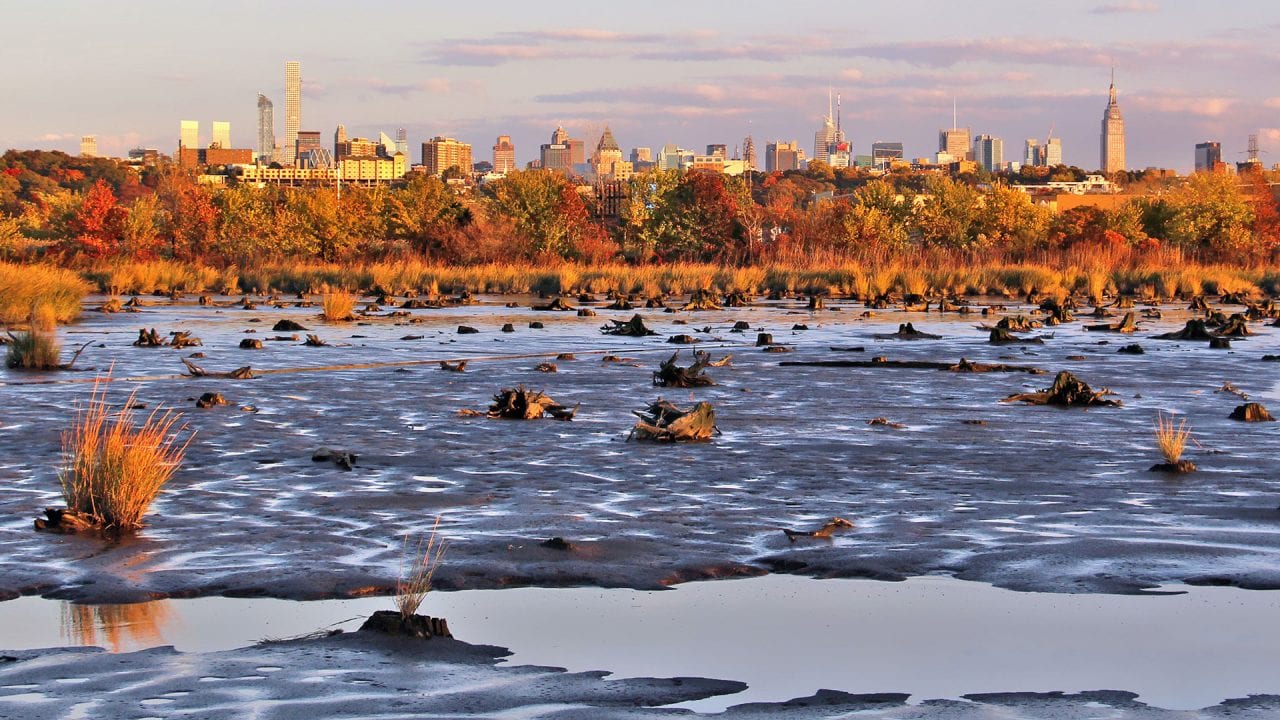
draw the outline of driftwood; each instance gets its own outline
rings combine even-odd
[[[464,359],[453,362],[444,359],[440,361],[440,367],[442,370],[454,372],[464,372],[468,361]]]
[[[1210,308],[1207,303],[1203,295],[1197,295],[1192,300],[1188,308],[1189,310],[1196,311],[1210,312]]]
[[[165,345],[165,341],[159,334],[155,328],[148,330],[143,328],[138,330],[138,337],[133,343],[134,346],[141,347],[161,347]]]
[[[1034,329],[1042,327],[1043,323],[1026,317],[1021,315],[1003,317],[996,323],[995,327],[1013,332],[1029,332]],[[980,326],[980,329],[991,329],[987,326]]]
[[[1248,305],[1249,301],[1247,294],[1242,292],[1225,292],[1220,295],[1219,303],[1225,305],[1229,304],[1244,305]]]
[[[457,334],[477,334],[481,331],[475,328],[470,326],[460,325],[457,329]]]
[[[669,359],[661,362],[659,371],[653,372],[652,381],[655,386],[688,388],[695,387],[712,386],[716,384],[714,380],[705,374],[705,368],[711,364],[710,355],[706,353],[694,351],[695,362],[689,367],[682,367],[676,364],[679,353],[678,349]]]
[[[1043,339],[1039,337],[1020,338],[1012,334],[1009,330],[999,327],[994,327],[990,330],[988,342],[994,344],[1043,344]]]
[[[1210,340],[1214,337],[1207,330],[1205,321],[1197,319],[1193,319],[1187,321],[1184,327],[1181,331],[1174,331],[1158,335],[1152,337],[1155,339],[1180,340]]]
[[[1230,316],[1225,324],[1213,333],[1219,337],[1246,337],[1254,334],[1249,330],[1246,315],[1236,313]]]
[[[278,332],[295,332],[308,330],[309,329],[294,321],[286,319],[282,319],[273,325],[273,331]]]
[[[790,541],[794,542],[798,539],[807,538],[830,539],[836,531],[841,530],[849,529],[854,527],[853,523],[841,517],[834,517],[821,528],[813,531],[797,531],[783,528],[783,532]]]
[[[197,346],[201,346],[202,342],[199,338],[192,336],[189,331],[170,331],[169,345],[175,348],[184,348]]]
[[[627,295],[619,295],[613,302],[605,307],[605,309],[612,310],[633,310],[634,306]]]
[[[886,417],[880,416],[867,421],[867,424],[873,426],[882,426],[897,429],[903,429],[907,427],[905,424],[892,421]]]
[[[546,373],[558,373],[558,366],[550,362],[543,362],[538,364],[535,368],[536,371]]]
[[[825,309],[825,300],[823,296],[816,294],[811,294],[808,299],[807,309],[811,311],[821,310]]]
[[[725,295],[723,303],[724,307],[744,307],[750,305],[750,301],[745,293],[741,291],[734,291]]]
[[[515,332],[514,324],[510,323],[505,323],[501,328],[501,332],[507,333],[511,333]]]
[[[494,418],[528,420],[539,419],[547,415],[558,420],[572,420],[578,408],[578,404],[571,408],[560,404],[542,392],[526,390],[522,385],[514,389],[504,389],[493,396],[494,400],[487,413],[488,417]]]
[[[1086,325],[1085,329],[1089,331],[1106,332],[1129,333],[1136,331],[1135,313],[1132,311],[1127,311],[1119,323],[1109,323]]]
[[[964,373],[1021,372],[1032,374],[1045,374],[1044,370],[1032,366],[974,363],[962,357],[958,363],[912,360],[891,360],[881,357],[877,357],[870,360],[829,360],[807,361],[782,361],[779,366],[838,367],[896,369],[922,369]]]
[[[1140,344],[1135,343],[1121,347],[1117,351],[1118,353],[1123,354],[1140,355],[1145,353],[1145,351]]]
[[[685,411],[660,398],[643,411],[632,411],[640,419],[628,435],[628,439],[635,438],[641,440],[660,442],[699,442],[708,441],[714,432],[718,432],[715,423],[715,414],[711,404],[699,401],[691,410]]]
[[[229,405],[228,401],[220,393],[212,392],[205,392],[196,401],[196,408],[206,409],[211,407]]]
[[[72,534],[89,531],[98,531],[102,529],[98,520],[92,516],[68,509],[54,508],[45,508],[45,518],[38,518],[34,520],[34,529],[40,531]]]
[[[643,319],[639,314],[635,314],[629,321],[610,320],[608,324],[601,327],[601,332],[607,335],[634,337],[640,337],[654,335],[658,334],[645,326]]]
[[[340,468],[348,471],[352,470],[358,458],[357,454],[349,452],[325,447],[317,450],[313,453],[312,462],[318,462],[331,461]]]
[[[1048,298],[1041,302],[1039,307],[1043,312],[1047,313],[1047,318],[1054,324],[1069,322],[1074,320],[1071,310],[1074,304],[1069,297],[1065,301],[1061,302],[1054,298]]]
[[[673,344],[694,344],[702,341],[688,334],[678,334],[668,338],[666,342]]]
[[[306,340],[302,345],[309,347],[323,347],[328,346],[328,343],[324,341],[315,334],[307,334]]]
[[[181,358],[181,360],[188,370],[189,375],[196,377],[225,378],[234,379],[254,379],[250,366],[244,366],[229,372],[210,372],[198,365],[185,358]]]
[[[1108,399],[1104,396],[1110,393],[1105,389],[1095,392],[1085,383],[1068,371],[1059,371],[1051,388],[1039,392],[1015,394],[1005,398],[1003,402],[1023,402],[1039,405],[1076,406],[1104,406],[1117,407],[1121,405],[1121,401]]]
[[[708,290],[702,289],[693,292],[689,300],[681,309],[686,311],[693,310],[719,310],[724,309],[717,302],[715,295]]]
[[[263,349],[263,343],[260,339],[254,338],[243,338],[239,343],[239,349],[247,349],[258,350]]]
[[[577,309],[568,303],[563,297],[557,297],[550,302],[544,305],[533,305],[532,309],[536,311],[572,311]]]
[[[1275,421],[1275,419],[1264,406],[1256,402],[1250,402],[1235,408],[1228,419],[1246,422],[1254,422]]]
[[[889,334],[879,334],[873,335],[876,339],[916,340],[926,340],[941,339],[940,335],[931,334],[916,330],[911,322],[900,324],[897,332]]]

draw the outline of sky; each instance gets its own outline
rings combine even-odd
[[[1127,132],[1129,166],[1192,169],[1195,142],[1221,141],[1224,161],[1243,159],[1249,133],[1259,133],[1266,164],[1280,162],[1280,3],[1268,0],[1061,0],[1053,3],[1022,0],[791,0],[650,0],[641,3],[505,0],[472,3],[219,0],[215,3],[133,0],[129,2],[46,0],[4,4],[5,40],[0,45],[0,148],[78,150],[80,135],[97,134],[101,154],[120,155],[137,145],[175,151],[180,119],[200,120],[202,145],[214,120],[231,121],[233,146],[255,147],[257,93],[275,102],[276,135],[284,139],[284,61],[300,60],[304,82],[301,126],[329,138],[339,122],[355,137],[407,128],[414,162],[421,142],[439,134],[472,143],[475,160],[488,159],[497,134],[511,134],[520,164],[534,159],[558,123],[592,145],[607,123],[624,150],[673,143],[699,152],[714,142],[733,148],[751,134],[759,153],[770,140],[798,140],[809,154],[828,107],[828,90],[841,96],[842,126],[857,153],[867,154],[873,141],[902,141],[910,158],[934,154],[939,129],[950,126],[954,99],[960,126],[1004,139],[1005,160],[1019,160],[1026,138],[1062,137],[1065,161],[1091,170],[1099,166],[1099,131],[1113,65]]]

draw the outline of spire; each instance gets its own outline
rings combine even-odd
[[[1115,70],[1113,65],[1111,71],[1111,80],[1109,92],[1109,104],[1113,106],[1117,104],[1116,90],[1115,85]]]
[[[834,114],[833,112],[832,97],[832,89],[829,85],[828,92],[828,110],[827,121],[829,124],[832,123]]]
[[[953,94],[953,120],[952,129],[956,129],[958,126],[957,112],[956,99]]]

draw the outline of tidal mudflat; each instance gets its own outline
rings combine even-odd
[[[34,533],[30,521],[42,508],[60,504],[56,471],[60,435],[96,372],[5,373],[6,412],[1,420],[0,593],[104,603],[221,595],[315,600],[387,593],[395,583],[404,535],[427,533],[438,515],[451,546],[435,582],[441,590],[577,586],[647,590],[695,580],[774,574],[890,580],[937,574],[1021,591],[1133,594],[1171,584],[1280,588],[1280,496],[1273,452],[1278,426],[1228,418],[1247,399],[1280,405],[1280,378],[1265,356],[1280,353],[1280,331],[1257,319],[1225,349],[1201,340],[1153,339],[1205,314],[1184,300],[1148,307],[1131,334],[1084,329],[1121,318],[1078,320],[1017,335],[1044,342],[992,344],[985,328],[1005,316],[1044,317],[1007,300],[995,314],[909,311],[830,300],[816,312],[798,300],[757,301],[750,306],[707,311],[613,310],[588,302],[596,316],[530,309],[545,299],[483,296],[477,304],[407,311],[388,306],[350,323],[323,323],[316,309],[219,298],[209,307],[188,299],[145,299],[137,313],[89,314],[62,333],[67,347],[92,341],[78,365],[112,370],[112,396],[179,408],[195,434],[185,464],[157,501],[142,533],[123,541]],[[683,406],[711,402],[720,432],[710,443],[673,445],[626,442],[637,411],[661,396]],[[459,415],[459,409],[486,410],[495,392],[523,384],[578,410],[572,421],[517,422]],[[1006,397],[1047,388],[1061,369],[1113,394],[1120,407],[1063,408],[1000,402]],[[1152,432],[1157,411],[1175,411],[1193,427],[1195,473],[1159,473]],[[654,388],[653,371],[678,348],[687,364],[695,347],[732,362],[706,371],[718,384],[694,389]],[[124,657],[22,650],[4,680],[32,663],[120,663]],[[132,346],[143,327],[190,332],[204,344],[184,349]],[[736,690],[690,682],[678,694],[626,695],[626,704],[667,704]],[[366,652],[364,639],[333,638],[288,645],[289,653]],[[639,312],[656,336],[605,337],[600,326]],[[972,373],[922,366],[961,360],[1045,371]],[[255,378],[189,377],[182,357],[214,374],[249,365]],[[356,454],[352,469],[311,459],[320,447]],[[958,708],[936,707],[937,717],[983,717],[980,706],[1001,697]],[[565,707],[529,717],[625,717]],[[825,537],[806,537],[834,516],[853,523]],[[922,708],[892,698],[886,717],[911,717]],[[786,627],[784,616],[748,630],[763,638]],[[1135,701],[1119,696],[1065,701],[1069,707]],[[197,410],[195,398],[220,392],[230,404]],[[825,696],[841,713],[870,700]],[[930,338],[899,339],[898,326],[907,323]],[[582,696],[617,687],[594,676]],[[143,671],[167,655],[153,651],[137,656]],[[283,318],[307,327],[298,333],[272,329]],[[442,371],[439,360],[464,360],[465,372]],[[776,353],[756,344],[759,332],[771,334]],[[667,342],[681,333],[701,342],[687,346]],[[241,349],[245,338],[263,340],[262,349]],[[329,344],[303,346],[308,331]],[[287,652],[275,647],[231,654]],[[1137,342],[1143,354],[1117,352]]]

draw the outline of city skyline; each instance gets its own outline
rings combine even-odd
[[[959,104],[959,125],[1017,146],[1055,126],[1068,163],[1091,169],[1098,164],[1098,119],[1105,106],[1113,62],[1126,126],[1128,168],[1159,166],[1191,170],[1195,143],[1220,141],[1224,159],[1242,160],[1248,135],[1257,133],[1264,150],[1280,147],[1280,88],[1250,81],[1279,66],[1280,13],[1263,2],[1242,2],[1210,11],[1192,2],[1081,2],[1047,8],[980,0],[959,8],[918,1],[871,9],[818,1],[784,12],[763,3],[677,5],[659,1],[640,11],[621,7],[603,24],[585,3],[569,2],[551,19],[515,3],[499,3],[506,14],[383,3],[362,12],[390,11],[403,21],[356,39],[332,4],[306,5],[316,11],[290,14],[297,2],[262,8],[232,1],[215,17],[144,1],[124,12],[99,9],[65,14],[57,2],[10,11],[30,31],[0,51],[12,66],[41,68],[6,80],[8,97],[33,112],[8,120],[0,132],[3,147],[76,150],[81,136],[96,135],[101,153],[121,156],[132,146],[176,149],[175,127],[181,118],[224,119],[242,129],[237,144],[252,148],[246,128],[256,128],[257,92],[287,106],[281,67],[289,59],[302,63],[303,129],[330,134],[339,122],[361,137],[406,127],[413,144],[441,135],[487,148],[500,135],[510,135],[520,166],[535,158],[550,129],[560,125],[592,145],[608,123],[621,147],[737,145],[750,133],[759,147],[774,140],[806,142],[822,124],[830,88],[843,97],[843,131],[858,154],[869,154],[873,141],[903,142],[907,158],[932,155],[938,131],[950,125],[952,98]],[[196,53],[170,36],[188,21],[226,39],[222,52]],[[983,13],[1002,19],[999,31],[957,31]],[[264,41],[252,28],[290,26],[282,37]],[[73,97],[55,90],[75,86]]]

